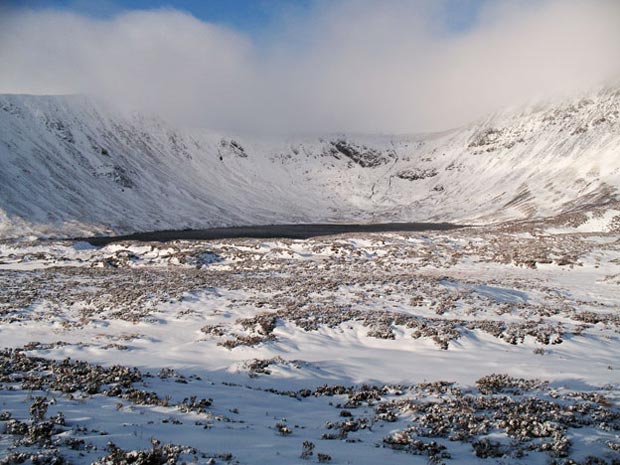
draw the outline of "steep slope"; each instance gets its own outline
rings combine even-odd
[[[0,95],[0,238],[27,234],[58,235],[283,222],[453,221],[484,222],[545,217],[615,202],[620,181],[620,90],[608,89],[589,96],[558,104],[541,105],[495,115],[470,126],[440,134],[390,137],[337,135],[280,140],[224,136],[201,130],[179,130],[156,118],[122,115],[87,97]]]

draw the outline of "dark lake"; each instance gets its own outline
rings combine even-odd
[[[306,239],[314,237],[347,233],[409,232],[458,229],[465,226],[448,223],[377,223],[375,224],[291,224],[213,228],[192,230],[170,230],[138,233],[119,236],[100,236],[80,239],[97,246],[126,240],[137,241],[156,241],[163,242],[175,240],[212,240],[234,238],[255,238],[268,239],[275,238]]]

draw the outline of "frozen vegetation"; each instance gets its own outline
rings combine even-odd
[[[153,464],[165,463],[246,464],[332,463],[337,464],[417,463],[514,464],[617,464],[620,460],[620,317],[617,310],[620,279],[620,237],[617,231],[591,231],[618,218],[605,213],[571,221],[515,223],[498,227],[423,233],[355,234],[304,240],[232,240],[155,243],[120,242],[103,247],[68,241],[6,241],[0,245],[0,379],[0,463]]]

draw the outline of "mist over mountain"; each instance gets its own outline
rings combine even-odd
[[[465,1],[341,0],[315,2],[304,12],[283,11],[259,38],[230,26],[199,19],[186,12],[171,9],[125,10],[103,17],[56,9],[8,9],[0,13],[0,93],[59,94],[91,94],[123,109],[161,116],[176,125],[255,134],[273,134],[345,132],[394,134],[439,131],[467,124],[489,113],[542,98],[567,98],[620,78],[620,3],[613,0]],[[453,24],[465,9],[472,9],[472,19],[459,28]]]

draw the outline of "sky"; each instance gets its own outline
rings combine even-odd
[[[290,14],[305,15],[322,2],[313,0],[146,0],[7,0],[13,8],[44,9],[54,9],[74,12],[88,16],[100,18],[107,18],[132,10],[165,9],[174,9],[186,12],[203,21],[221,24],[243,32],[258,39],[278,28],[278,19]],[[444,17],[449,30],[457,31],[465,29],[473,23],[477,14],[484,3],[484,0],[454,0],[449,6],[450,12]],[[324,3],[333,0],[323,0]]]
[[[570,95],[620,80],[620,2],[616,0],[168,0],[0,0],[0,92],[46,94],[82,93],[94,95],[124,109],[157,114],[176,124],[235,132],[284,133],[351,132],[406,133],[442,130],[465,124],[488,113],[538,99]]]

